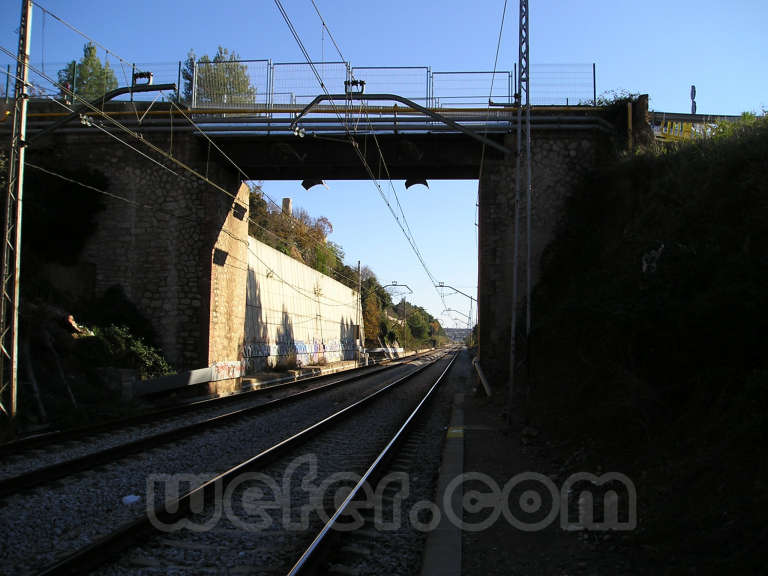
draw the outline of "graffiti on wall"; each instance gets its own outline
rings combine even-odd
[[[325,341],[314,339],[310,342],[300,340],[266,341],[267,340],[246,342],[243,348],[243,368],[245,373],[252,374],[257,372],[280,367],[299,367],[311,365],[321,365],[334,362],[356,359],[356,341],[353,337],[341,339],[330,339]]]
[[[218,362],[210,366],[211,372],[211,381],[216,381],[239,378],[244,374],[244,362],[234,361],[225,361],[223,362]]]

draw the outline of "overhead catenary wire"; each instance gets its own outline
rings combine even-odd
[[[67,87],[49,77],[34,66],[30,66],[30,71],[34,72],[70,96],[73,100],[83,104],[93,114],[107,120],[122,131],[147,146],[152,150],[214,188],[237,201],[237,196],[219,185],[206,176],[198,172],[141,136],[111,116],[102,111],[80,96],[69,91]],[[97,123],[91,122],[90,125],[102,131],[119,142],[166,170],[183,179],[183,176],[131,145]],[[286,241],[288,240],[263,227],[249,217],[248,221],[258,228],[278,239]],[[240,174],[247,176],[216,144],[210,141],[236,168]],[[76,110],[57,99],[53,98],[54,102],[71,112]],[[336,277],[355,283],[353,279],[341,273],[335,273]],[[13,58],[17,57],[5,47],[0,46],[0,50]],[[310,240],[322,246],[320,241],[310,236]],[[204,134],[196,124],[187,116],[188,120],[193,123],[196,129]],[[279,208],[279,205],[270,199],[273,204]],[[300,220],[292,219],[300,224]],[[184,111],[177,107],[180,111]]]
[[[508,0],[504,0],[501,17],[492,73],[488,99],[487,110],[490,112],[496,73],[497,73],[498,63],[507,8]],[[478,186],[476,194],[475,209],[475,222],[474,231],[476,248],[479,252],[479,207],[480,199],[479,197],[486,154],[486,142],[482,143],[480,162],[478,176]],[[488,130],[488,119],[484,124],[484,135],[487,136]],[[471,301],[470,303],[470,317],[471,315]]]
[[[103,195],[152,212],[156,214],[163,214],[169,217],[176,218],[198,225],[200,223],[195,219],[178,213],[163,209],[156,205],[141,203],[121,195],[101,189],[27,161],[25,165],[30,168]],[[281,277],[258,256],[248,245],[248,239],[223,229],[222,231],[232,238],[245,244],[252,255],[258,260],[278,279],[302,295],[314,298],[319,296],[311,291],[297,286]],[[350,304],[323,295],[319,295],[325,300],[334,304],[323,304],[330,306],[346,306]],[[230,254],[230,257],[247,266],[248,262]]]
[[[412,235],[407,232],[403,224],[397,216],[376,178],[367,160],[360,150],[350,131],[348,124],[341,116],[334,101],[330,100],[331,107],[344,128],[347,137],[355,152],[365,169],[407,240],[422,266],[430,279],[435,290],[440,295],[436,282],[418,248]],[[318,82],[322,90],[330,97],[330,93],[304,45],[289,16],[283,6],[281,0],[274,0],[281,14]],[[382,152],[374,133],[374,139],[383,165],[386,165]],[[327,25],[322,17],[316,4],[312,3],[327,30]],[[342,53],[334,41],[339,55],[343,58]],[[390,184],[394,188],[391,178],[389,178]],[[328,29],[329,37],[332,35]]]
[[[401,204],[384,156],[376,134],[372,127],[372,123],[369,115],[366,110],[365,115],[371,129],[371,133],[378,152],[378,154],[384,168],[388,182],[393,193],[404,224],[408,235],[413,239],[414,249],[428,276],[434,285],[436,284],[435,280],[425,263],[420,251],[415,244],[415,237],[410,227]],[[323,27],[327,32],[341,60],[346,61],[343,54],[326,22],[321,13],[315,1],[311,0],[314,8],[321,22]],[[362,99],[358,110],[363,111],[364,102]],[[389,206],[388,200],[383,198],[385,202]],[[397,219],[397,217],[390,207],[394,217]]]
[[[80,185],[111,197],[131,203],[135,205],[148,208],[154,211],[163,212],[156,207],[140,204],[115,194],[106,192],[43,168],[35,165],[30,165],[31,167],[76,184]],[[167,170],[176,176],[181,178],[183,176],[165,166],[97,124],[91,122],[91,126],[95,127],[103,131],[115,139],[154,163]],[[290,283],[281,278],[281,281],[298,292],[308,295],[310,294],[301,288]],[[245,240],[222,228],[223,232],[238,240],[247,244],[247,239]],[[279,239],[284,239],[269,230],[252,221],[257,227],[266,232],[272,234]],[[56,103],[73,112],[74,109],[59,101],[54,99]],[[95,108],[82,98],[78,98],[93,110]],[[215,185],[220,189],[226,193],[230,197],[235,198],[235,196],[222,188]],[[95,109],[96,114],[101,113],[106,119],[112,119],[99,110]],[[207,182],[216,185],[205,176],[203,179]],[[41,75],[40,71],[31,67],[31,70]],[[329,299],[339,305],[346,305],[335,300]],[[7,49],[0,46],[0,50],[8,53]],[[190,169],[197,177],[201,176],[195,171]],[[64,85],[56,84],[61,89],[65,89]],[[186,166],[184,163],[178,162],[182,167]],[[158,149],[161,154],[165,155],[164,151]],[[197,224],[199,222],[186,218]],[[143,138],[138,139],[145,143]],[[133,132],[126,128],[130,134]],[[115,124],[121,126],[120,122]],[[247,262],[241,261],[247,265]]]
[[[117,54],[87,34],[83,32],[73,25],[49,10],[34,0],[32,0],[32,4],[37,7],[50,17],[59,22],[97,47],[105,51],[105,53],[111,55],[126,65],[131,63]]]
[[[346,62],[346,60],[343,55],[330,29],[327,25],[321,13],[320,12],[315,0],[311,0],[313,6],[317,14],[321,21],[323,27],[328,34],[337,52],[341,59],[341,61]]]
[[[375,131],[373,128],[370,116],[366,110],[365,114],[381,164],[384,168],[391,189],[395,197],[396,202],[404,223],[406,230],[404,230],[385,195],[378,185],[379,193],[406,237],[415,253],[442,302],[444,308],[448,306],[445,301],[445,296],[438,287],[438,283],[427,265],[423,256],[416,243],[415,238],[411,230],[401,204],[382,150]],[[314,0],[311,1],[321,21],[323,28],[327,30],[341,60],[345,62],[345,59],[320,11]],[[504,13],[502,16],[502,23],[496,53],[496,59],[489,98],[489,107],[493,90],[493,79],[495,76],[501,38],[501,34],[503,27]],[[363,111],[363,101],[361,98],[360,110]],[[482,155],[484,155],[485,151],[485,143],[483,143]],[[477,230],[475,230],[476,244],[477,242]],[[506,0],[503,8],[506,13]],[[470,315],[471,313],[472,304],[470,301]],[[485,126],[487,135],[487,120]],[[477,201],[476,203],[476,218],[477,216]]]
[[[177,110],[190,124],[197,132],[204,137],[211,146],[228,162],[249,182],[254,180],[228,155],[212,140],[188,114],[171,99],[169,99],[171,106]],[[304,223],[294,217],[288,215],[283,212],[281,206],[262,189],[260,192],[262,196],[267,198],[279,211],[280,216],[285,218],[304,227]],[[326,247],[327,245],[309,235],[309,240],[321,247]],[[345,279],[356,283],[355,279],[337,272],[337,277]],[[259,225],[249,217],[249,221],[263,230],[268,231]],[[277,238],[286,239],[272,233]],[[302,256],[306,257],[306,255],[302,253]]]
[[[105,52],[107,56],[112,56],[120,62],[124,77],[126,66],[132,65],[129,61],[108,48],[93,37],[83,32],[73,25],[38,3],[33,1],[32,3],[48,15]],[[73,104],[75,100],[86,104],[94,114],[100,114],[111,121],[112,116],[107,116],[101,111],[83,99],[79,95],[73,94],[67,88],[44,73],[30,66],[30,70],[38,74],[47,81],[59,89],[63,93],[67,94],[72,97]],[[204,135],[207,139],[225,159],[231,163],[246,180],[252,180],[229,156],[204,133],[180,107],[175,106],[193,126],[197,129],[200,134]],[[185,169],[231,197],[236,201],[237,197],[208,179],[206,175],[199,174],[187,166]],[[126,131],[144,143],[150,145],[148,141],[134,133],[117,121],[113,121],[115,125]],[[357,283],[355,279],[337,271],[335,277],[346,280],[353,284]],[[276,207],[280,209],[280,205],[271,198],[267,193],[262,190],[262,196],[266,198]],[[172,156],[156,147],[155,151],[174,161]],[[12,58],[17,59],[16,55],[1,47],[3,51]],[[316,242],[320,246],[325,247],[325,245],[315,238],[309,237],[312,242]],[[282,216],[301,224],[297,219],[285,215],[281,212]],[[265,229],[249,218],[249,221],[261,229]],[[167,100],[175,105],[172,97]],[[304,259],[307,255],[299,251]],[[281,240],[290,240],[285,237]],[[138,153],[142,153],[134,148]],[[278,238],[282,238],[274,234]]]

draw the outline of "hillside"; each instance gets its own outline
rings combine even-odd
[[[574,469],[619,470],[631,475],[638,488],[640,530],[630,538],[660,557],[755,573],[767,535],[764,520],[768,507],[764,445],[768,439],[768,144],[768,119],[764,116],[720,132],[717,137],[670,150],[648,152],[627,158],[595,175],[569,202],[566,220],[546,257],[543,275],[534,297],[535,324],[530,349],[530,389],[526,414],[566,453],[584,455],[571,461]]]

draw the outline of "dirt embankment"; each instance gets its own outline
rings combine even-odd
[[[768,511],[765,447],[768,435],[768,122],[765,116],[726,130],[729,134],[671,149],[631,156],[595,175],[571,201],[559,236],[546,257],[545,270],[534,298],[535,322],[531,341],[529,418],[565,451],[584,455],[572,467],[621,471],[631,475],[638,489],[640,527],[631,538],[660,558],[681,559],[703,571],[733,569],[750,574],[764,569],[760,559],[768,534],[764,520]]]

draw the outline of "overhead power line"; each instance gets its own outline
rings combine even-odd
[[[100,109],[78,95],[73,93],[65,86],[52,78],[34,66],[30,65],[29,70],[35,73],[72,98],[73,102],[81,103],[90,112],[109,122],[114,126],[190,174],[237,201],[237,196],[195,170],[177,158],[166,152]],[[91,122],[91,126],[96,128],[162,168],[181,178],[183,176],[162,163],[143,152],[117,136],[98,123]],[[225,159],[229,161],[246,180],[252,180],[234,161],[222,151],[183,110],[170,100],[171,104],[206,138]],[[260,225],[249,217],[249,221],[257,227],[278,239],[291,242],[289,238],[282,237]],[[74,108],[55,98],[50,98],[56,103],[69,111],[74,112]],[[353,283],[357,281],[338,271],[335,276]],[[328,246],[310,235],[309,240],[324,248]],[[15,55],[4,47],[0,46],[0,50],[12,58],[17,59]],[[281,208],[275,201],[265,194],[276,208]],[[298,224],[303,225],[299,220],[291,217],[290,220]],[[301,254],[306,259],[308,255]]]
[[[436,285],[436,281],[420,251],[408,226],[404,214],[402,223],[398,217],[377,180],[366,158],[361,152],[357,143],[354,139],[347,123],[338,110],[334,100],[329,100],[333,110],[344,128],[347,137],[355,152],[404,235],[410,246],[430,280],[437,293],[442,297]],[[281,0],[275,0],[275,3],[324,93],[331,96],[321,76],[304,45],[289,16],[283,6]],[[385,159],[374,132],[374,140],[386,172],[389,175]],[[332,39],[331,32],[313,0],[313,5],[329,35]],[[337,52],[343,61],[343,54],[334,40]],[[390,186],[394,189],[391,177],[389,177]],[[403,213],[398,198],[397,203]]]
[[[32,4],[39,8],[48,15],[105,52],[106,55],[110,55],[120,61],[124,77],[126,76],[126,67],[133,66],[131,62],[116,53],[91,36],[82,31],[75,26],[38,3],[32,0]],[[246,180],[253,181],[201,128],[169,97],[165,93],[161,92],[167,99],[184,117],[227,161],[231,163]],[[88,104],[78,95],[74,95],[64,86],[46,75],[44,70],[40,72],[30,65],[29,69],[34,72],[59,89],[62,93],[66,93],[72,96],[74,100]],[[303,225],[303,223],[294,217],[283,213],[282,208],[269,194],[262,190],[262,196],[278,209],[281,216],[296,224]],[[214,187],[236,200],[236,196],[223,189],[215,183],[202,176],[188,166],[186,171],[191,171],[195,177],[200,177]],[[356,280],[338,271],[334,273],[337,278],[346,280],[355,285]],[[309,236],[310,241],[325,249],[327,244]],[[112,120],[112,118],[106,116],[97,108],[90,106],[91,111]],[[128,144],[123,142],[127,146],[154,162],[159,163]],[[285,238],[268,231],[273,236],[282,240],[290,242],[290,238]],[[249,219],[249,221],[262,230],[266,230],[254,221]],[[307,255],[296,247],[304,259],[308,259]],[[2,50],[15,59],[15,55],[4,49]],[[116,120],[112,122],[116,125],[123,127]],[[154,151],[164,154],[162,150],[158,149]],[[172,159],[172,155],[166,155],[167,159]],[[143,142],[148,142],[142,138],[138,138]],[[137,135],[131,132],[132,137]],[[111,132],[110,136],[115,137]]]
[[[30,168],[108,197],[134,206],[138,208],[149,210],[154,214],[162,214],[188,222],[194,225],[199,225],[199,220],[173,211],[166,210],[156,205],[138,202],[129,198],[102,189],[27,161],[25,165]],[[314,298],[319,296],[313,292],[305,289],[286,280],[264,262],[248,245],[248,239],[228,231],[221,230],[232,238],[246,245],[250,253],[265,266],[272,275],[299,293]],[[321,298],[334,304],[323,304],[330,306],[345,306],[350,304],[320,294]],[[230,257],[247,266],[248,262],[229,254]]]

